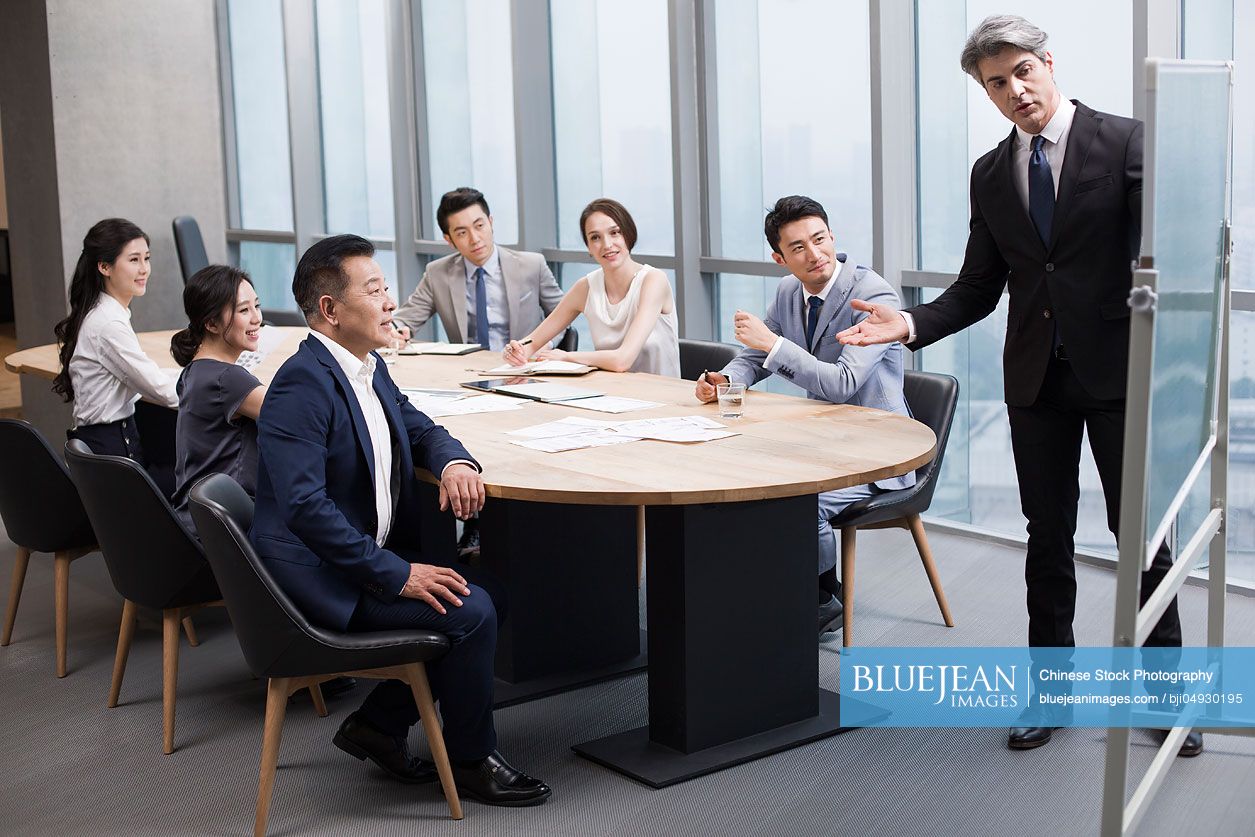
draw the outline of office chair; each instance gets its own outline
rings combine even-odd
[[[54,597],[56,653],[56,677],[65,677],[67,670],[69,571],[71,562],[98,549],[95,535],[77,491],[64,464],[37,430],[25,420],[0,419],[0,459],[5,463],[0,469],[0,516],[10,539],[18,548],[0,646],[9,646],[30,557],[33,552],[53,553],[54,557]]]
[[[931,504],[957,404],[958,381],[947,375],[909,370],[904,374],[904,395],[914,418],[932,429],[937,439],[935,459],[916,470],[916,483],[913,487],[883,492],[852,504],[830,520],[832,528],[841,532],[841,557],[844,614],[843,646],[851,646],[856,535],[858,529],[903,528],[911,532],[945,624],[952,628],[954,624],[920,517]]]
[[[739,354],[740,347],[720,342],[684,339],[679,339],[679,354],[682,379],[695,381],[703,371],[716,372],[720,371]]]
[[[227,607],[247,663],[256,676],[267,679],[267,699],[254,835],[265,835],[288,696],[295,691],[342,675],[379,679],[400,679],[410,684],[453,820],[463,816],[424,664],[447,653],[450,641],[442,634],[418,630],[347,633],[320,628],[309,622],[272,578],[246,535],[253,522],[253,502],[235,481],[223,474],[212,474],[198,481],[190,493],[191,513],[204,544],[207,557],[219,579]]]
[[[209,265],[208,259],[203,240],[198,224],[194,217],[187,215],[182,215],[173,219],[172,227],[176,250],[184,283],[196,272]]]
[[[67,465],[98,538],[114,588],[125,598],[108,704],[110,708],[117,707],[139,606],[161,610],[163,619],[163,753],[170,754],[173,750],[180,625],[191,626],[183,620],[192,611],[210,605],[221,605],[221,595],[198,541],[181,525],[168,501],[142,467],[126,457],[96,455],[80,440],[72,439],[65,445]],[[196,645],[194,633],[189,630],[189,639]]]

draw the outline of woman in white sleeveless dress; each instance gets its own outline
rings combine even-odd
[[[670,282],[662,271],[633,261],[630,252],[637,239],[636,227],[628,211],[616,201],[604,198],[591,202],[581,214],[580,226],[588,251],[601,267],[578,280],[544,321],[528,335],[507,345],[502,355],[509,364],[520,365],[531,359],[563,359],[612,371],[644,372],[679,377],[680,369],[676,310]],[[595,351],[568,352],[543,347],[560,334],[583,312],[587,318]]]

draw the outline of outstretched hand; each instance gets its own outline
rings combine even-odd
[[[854,326],[838,333],[835,338],[843,344],[856,346],[886,343],[905,340],[909,334],[907,323],[899,311],[889,306],[869,303],[856,299],[851,301],[851,306],[860,311],[869,312],[869,316]]]

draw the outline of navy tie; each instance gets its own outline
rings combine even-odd
[[[820,313],[824,300],[817,296],[810,296],[807,301],[806,337],[807,347],[808,351],[813,351],[811,348],[815,331],[819,321]]]
[[[1045,139],[1040,135],[1033,137],[1028,170],[1028,192],[1029,214],[1043,243],[1049,247],[1051,235],[1051,228],[1055,202],[1055,196],[1053,176],[1049,161],[1043,148]]]
[[[486,290],[486,271],[481,267],[476,269],[475,274],[476,314],[476,330],[478,343],[485,348],[489,348],[489,332]]]

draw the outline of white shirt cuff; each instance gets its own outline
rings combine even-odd
[[[764,367],[770,364],[773,358],[785,340],[782,336],[778,336],[772,347],[767,354],[764,360]]]
[[[455,459],[446,464],[441,473],[441,478],[443,478],[443,474],[450,467],[457,464],[463,464],[469,466],[478,473],[479,469],[473,461],[462,459]]]
[[[906,322],[908,329],[908,335],[904,343],[909,344],[915,342],[916,336],[915,324],[912,315],[905,311],[899,311],[899,313]]]

